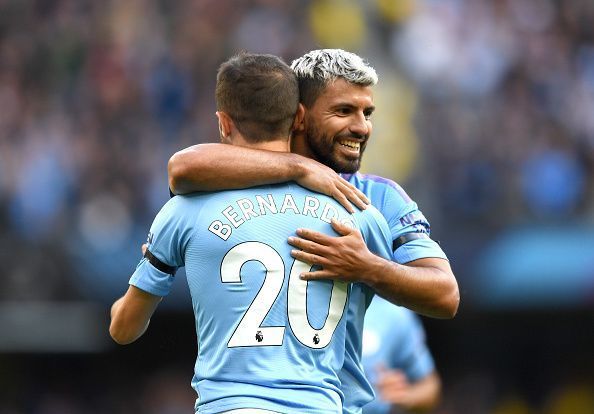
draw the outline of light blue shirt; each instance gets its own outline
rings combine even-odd
[[[432,257],[447,259],[445,254],[437,243],[429,238],[430,230],[429,223],[415,203],[398,184],[388,179],[372,175],[356,173],[341,175],[348,181],[364,193],[370,200],[372,205],[376,207],[386,220],[390,229],[392,241],[408,233],[425,234],[427,237],[414,240],[402,245],[393,252],[392,260],[402,264],[418,259]],[[346,355],[343,369],[340,374],[341,388],[345,396],[342,411],[346,414],[358,414],[362,412],[362,407],[374,399],[374,391],[365,374],[361,359],[363,327],[365,311],[371,302],[374,294],[368,287],[362,286],[360,291],[355,291],[351,296],[348,313]]]
[[[306,190],[292,183],[248,189],[173,197],[158,214],[150,230],[148,250],[164,264],[175,267],[185,266],[195,316],[198,341],[198,352],[192,384],[197,393],[196,413],[212,413],[242,408],[257,408],[286,413],[340,413],[344,396],[338,376],[347,353],[347,326],[345,314],[349,314],[351,297],[360,298],[361,286],[331,281],[302,281],[299,274],[310,270],[311,266],[291,258],[287,237],[300,227],[335,235],[330,224],[331,217],[358,227],[371,250],[387,258],[391,255],[391,235],[384,218],[374,207],[351,215],[332,199]],[[162,272],[143,258],[129,282],[152,295],[167,296],[175,277]]]
[[[373,300],[366,314],[363,338],[363,365],[367,377],[374,386],[377,382],[377,375],[379,367],[402,370],[410,382],[415,382],[434,372],[435,367],[433,359],[425,341],[425,333],[419,317],[413,312],[403,307],[393,305],[377,295]],[[390,404],[376,399],[363,408],[363,414],[386,414],[390,412]]]

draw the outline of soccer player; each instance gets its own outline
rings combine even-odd
[[[283,183],[247,189],[195,194],[174,197],[160,210],[151,227],[146,253],[131,278],[128,292],[112,305],[110,333],[118,343],[130,343],[144,333],[151,317],[162,297],[169,293],[177,267],[185,266],[195,316],[198,341],[198,352],[192,384],[198,395],[195,410],[200,413],[241,412],[319,413],[326,414],[341,412],[343,398],[338,377],[346,354],[346,318],[351,294],[358,298],[360,286],[340,281],[305,281],[299,275],[311,270],[312,264],[292,258],[287,236],[300,227],[307,227],[328,235],[334,234],[330,223],[337,220],[350,228],[359,228],[371,250],[390,258],[390,233],[386,221],[376,209],[370,209],[351,215],[332,198],[306,190],[295,183]],[[241,54],[224,63],[218,71],[216,90],[217,113],[222,143],[275,152],[288,151],[290,130],[301,121],[303,110],[300,105],[297,80],[290,68],[278,58],[270,55]]]
[[[374,386],[376,393],[376,400],[364,406],[363,414],[385,414],[398,412],[425,412],[434,408],[440,399],[441,391],[441,379],[436,369],[432,355],[425,341],[425,332],[419,317],[411,311],[403,307],[393,305],[376,295],[366,313],[363,338],[363,351],[362,360],[366,376]]]
[[[430,237],[430,225],[417,205],[398,184],[385,178],[356,173],[372,130],[371,116],[374,110],[372,88],[377,82],[376,71],[357,55],[337,49],[313,50],[292,62],[292,67],[299,81],[300,99],[305,108],[305,116],[293,133],[291,155],[238,147],[229,150],[218,144],[197,145],[174,154],[169,163],[170,187],[176,194],[199,190],[217,190],[283,182],[293,180],[313,190],[330,195],[343,202],[347,199],[360,206],[357,189],[363,192],[384,216],[390,227],[393,244],[392,260],[386,260],[371,253],[357,233],[337,223],[332,226],[342,237],[329,237],[308,229],[298,230],[298,238],[291,238],[289,242],[300,249],[293,253],[293,257],[320,265],[322,269],[309,272],[304,276],[310,280],[336,280],[357,282],[367,288],[359,290],[361,297],[351,296],[349,307],[347,354],[342,375],[342,388],[347,398],[344,403],[345,412],[360,412],[362,406],[373,399],[373,392],[362,371],[360,357],[364,312],[375,292],[390,301],[430,317],[451,318],[457,311],[459,300],[458,286],[444,251]],[[333,172],[343,173],[344,181]]]

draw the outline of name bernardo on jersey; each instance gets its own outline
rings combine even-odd
[[[326,202],[322,203],[318,198],[311,196],[306,196],[301,204],[297,203],[291,194],[285,194],[281,204],[277,202],[270,193],[264,196],[260,195],[256,195],[252,198],[242,198],[227,206],[221,213],[224,217],[219,220],[215,220],[210,223],[208,230],[225,241],[231,236],[233,229],[237,229],[248,220],[269,214],[286,214],[290,212],[319,219],[330,224],[332,217],[354,228],[354,224],[350,218],[340,218],[338,209],[334,206]]]

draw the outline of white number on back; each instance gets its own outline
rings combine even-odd
[[[343,314],[347,300],[347,283],[334,281],[332,289],[327,318],[322,328],[318,330],[312,327],[309,322],[307,315],[307,291],[308,281],[300,279],[299,275],[310,270],[311,266],[300,261],[294,261],[289,278],[288,297],[288,313],[290,325],[293,332],[299,341],[304,345],[315,348],[322,348],[328,345],[337,326],[340,321]]]
[[[280,255],[268,245],[258,242],[246,242],[238,245],[231,249],[224,257],[221,268],[221,278],[224,283],[241,283],[240,269],[248,261],[259,261],[266,269],[266,274],[263,285],[249,308],[238,325],[228,344],[228,347],[275,345],[282,345],[285,327],[264,327],[260,326],[281,291],[284,278],[284,264]]]
[[[221,267],[221,280],[225,283],[242,283],[240,272],[243,265],[250,261],[259,261],[266,268],[266,274],[262,287],[250,305],[237,326],[228,343],[228,347],[263,346],[282,345],[285,327],[262,327],[261,325],[282,290],[285,271],[283,260],[279,253],[271,247],[261,242],[245,242],[234,247],[224,256]],[[336,328],[344,313],[347,300],[348,283],[334,282],[331,295],[327,317],[323,327],[319,329],[313,328],[308,321],[307,312],[307,290],[308,282],[300,279],[299,274],[310,270],[310,265],[299,261],[294,261],[290,272],[288,290],[288,318],[291,329],[299,341],[306,346],[313,348],[323,348],[329,344]]]

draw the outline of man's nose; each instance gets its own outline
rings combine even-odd
[[[371,122],[367,119],[363,113],[360,113],[353,117],[352,121],[349,127],[350,132],[359,136],[364,137],[368,136],[371,130]]]

